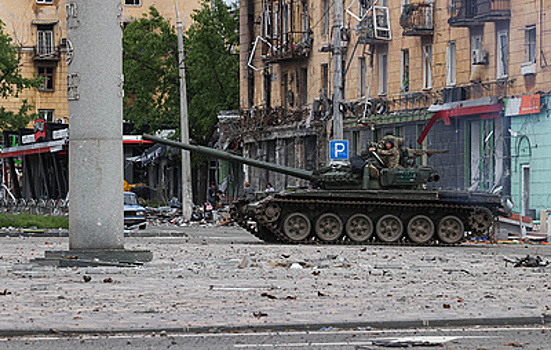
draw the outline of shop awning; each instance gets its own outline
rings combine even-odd
[[[68,143],[67,140],[57,140],[48,142],[35,143],[27,145],[11,147],[4,149],[0,154],[0,158],[16,157],[33,154],[46,153],[52,153],[61,151],[66,144]]]
[[[154,143],[148,140],[143,140],[141,135],[123,135],[123,144],[150,144]]]
[[[487,119],[496,118],[501,116],[504,108],[503,102],[499,102],[493,98],[483,98],[483,99],[463,101],[432,106],[428,109],[436,112],[425,127],[422,132],[417,141],[418,144],[422,144],[430,130],[436,122],[437,120],[442,119],[446,125],[450,125],[450,117],[457,117],[479,115],[481,119]]]
[[[65,140],[60,140],[45,142],[34,143],[26,145],[12,147],[6,148],[0,153],[0,158],[16,157],[33,154],[44,153],[52,153],[57,152],[62,150],[64,146],[68,144],[68,140],[64,139]],[[147,140],[142,139],[141,135],[136,136],[132,135],[131,136],[125,135],[123,138],[123,144],[152,144],[152,142]]]

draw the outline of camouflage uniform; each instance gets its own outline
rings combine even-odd
[[[377,150],[377,154],[384,156],[385,158],[386,167],[389,168],[395,168],[399,166],[400,153],[398,149],[395,147],[390,148],[392,149],[386,150]]]

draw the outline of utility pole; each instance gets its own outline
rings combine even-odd
[[[333,139],[343,139],[343,118],[341,108],[343,97],[343,63],[342,32],[344,16],[344,4],[343,0],[334,0],[334,14],[333,37],[333,51],[334,81],[333,104]]]
[[[179,69],[180,91],[180,110],[181,142],[184,143],[189,144],[189,137],[188,114],[186,83],[184,50],[183,47],[183,26],[178,7],[177,0],[174,0],[177,19],[178,53]],[[192,183],[191,174],[190,155],[189,151],[181,150],[182,164],[182,218],[186,221],[190,221],[193,207],[191,183]]]

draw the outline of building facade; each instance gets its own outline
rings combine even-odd
[[[406,147],[429,149],[450,149],[448,153],[421,160],[435,166],[442,178],[437,187],[500,192],[512,197],[518,210],[529,214],[551,206],[551,184],[544,179],[549,162],[549,147],[543,137],[548,130],[546,101],[551,89],[550,45],[545,45],[550,28],[546,17],[551,9],[549,1],[471,0],[344,0],[344,26],[342,30],[344,98],[341,108],[344,114],[344,137],[350,141],[352,153],[358,153],[370,141],[376,141],[389,132],[404,137]],[[243,141],[245,154],[286,165],[309,168],[327,163],[327,140],[332,138],[332,102],[335,73],[333,68],[334,2],[327,0],[241,0],[241,105],[243,109]],[[248,170],[257,187],[274,180],[281,188],[294,183],[282,176],[268,174],[259,170]],[[513,105],[529,103],[529,108],[516,112]]]

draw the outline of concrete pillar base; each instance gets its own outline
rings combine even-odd
[[[139,265],[151,261],[153,257],[152,251],[146,250],[107,249],[106,249],[75,249],[66,251],[45,251],[45,258],[32,260],[36,264],[48,266],[67,267],[78,266],[76,267],[99,266],[118,266],[122,267]]]

